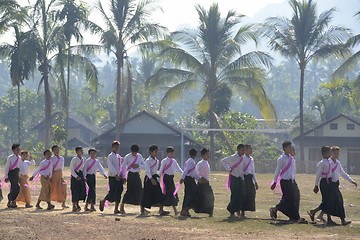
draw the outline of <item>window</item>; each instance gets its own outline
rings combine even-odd
[[[347,124],[347,130],[354,130],[355,129],[355,125],[353,124]]]
[[[338,124],[336,123],[331,123],[330,126],[330,130],[337,130],[338,128]]]

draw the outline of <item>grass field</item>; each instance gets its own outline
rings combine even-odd
[[[360,190],[341,178],[341,190],[344,198],[344,202],[347,219],[352,221],[351,225],[345,227],[341,226],[327,227],[323,223],[295,224],[285,224],[286,217],[278,212],[279,221],[269,220],[269,208],[279,202],[280,193],[273,193],[269,188],[269,183],[274,176],[270,174],[257,174],[259,188],[256,198],[256,212],[247,212],[247,219],[229,219],[226,207],[229,201],[230,192],[226,191],[225,185],[228,173],[222,172],[213,172],[210,177],[210,181],[213,187],[215,195],[215,204],[214,217],[210,218],[205,214],[196,214],[191,211],[192,218],[174,217],[172,210],[170,216],[160,217],[157,212],[157,208],[151,210],[151,215],[144,217],[139,216],[139,206],[125,206],[126,215],[113,215],[113,204],[109,204],[109,208],[102,212],[84,213],[86,212],[72,213],[70,209],[61,209],[59,204],[55,203],[56,207],[54,211],[26,209],[21,205],[16,209],[6,209],[7,186],[3,190],[4,199],[0,204],[0,239],[67,239],[71,238],[84,239],[212,239],[230,239],[239,238],[260,239],[360,239]],[[320,203],[321,196],[312,192],[315,176],[307,174],[297,174],[297,181],[301,192],[300,215],[309,220],[306,211],[315,207]],[[98,174],[97,181],[97,201],[105,196],[107,187],[107,180]],[[32,192],[32,205],[36,202],[40,186]],[[178,210],[182,205],[183,185],[179,191],[180,203]],[[360,183],[360,176],[353,176],[354,180]],[[66,179],[71,174],[67,168],[65,172]],[[340,222],[338,218],[334,218],[335,222]],[[66,204],[71,205],[70,198]],[[180,179],[178,174],[176,180]]]

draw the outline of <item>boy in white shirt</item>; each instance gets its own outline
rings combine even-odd
[[[90,212],[96,211],[94,205],[96,201],[96,172],[99,171],[101,175],[103,175],[107,180],[107,176],[105,171],[102,165],[96,158],[96,149],[92,148],[91,147],[88,151],[88,155],[91,156],[85,161],[84,168],[84,177],[85,181],[88,186],[88,191],[85,208],[83,209],[86,211],[92,211]],[[89,202],[91,204],[91,208],[89,210],[88,206]]]
[[[28,180],[29,180],[28,172],[29,170],[29,166],[35,166],[35,162],[32,158],[30,154],[30,157],[31,161],[28,160],[29,156],[29,152],[25,150],[24,150],[22,151],[21,152],[21,159],[22,159],[20,172],[19,181],[20,187],[20,191],[17,197],[16,201],[20,204],[25,204],[26,209],[27,208],[31,208],[32,207],[31,202],[31,196],[29,184]]]
[[[210,153],[208,148],[203,148],[201,151],[202,160],[197,163],[196,168],[196,172],[198,176],[198,182],[197,193],[198,193],[197,197],[195,201],[194,211],[197,213],[205,213],[209,214],[209,218],[213,216],[214,202],[214,195],[213,190],[209,182],[210,164],[209,166],[208,160],[210,156]]]
[[[16,199],[20,191],[20,187],[18,182],[21,165],[20,148],[20,144],[13,144],[12,147],[13,154],[10,155],[7,159],[5,166],[5,181],[7,184],[10,180],[11,187],[10,191],[8,195],[8,201],[7,206],[10,208],[15,208],[17,207],[16,203]]]
[[[51,158],[51,160],[53,164],[53,175],[51,183],[51,201],[55,201],[59,203],[61,203],[63,208],[68,208],[65,203],[66,202],[67,194],[67,185],[64,180],[63,177],[64,162],[65,162],[64,158],[60,155],[60,147],[57,145],[53,145],[51,149],[52,149],[53,155]]]
[[[86,197],[86,190],[83,171],[84,171],[84,162],[85,162],[82,156],[83,154],[83,148],[79,146],[75,148],[76,156],[72,159],[70,163],[71,177],[71,190],[72,198],[71,200],[73,204],[73,208],[72,210],[73,212],[77,212],[81,211],[81,207],[79,205],[79,201],[81,200],[85,201]]]

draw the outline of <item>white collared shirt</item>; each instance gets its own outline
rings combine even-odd
[[[199,178],[205,178],[208,182],[209,180],[210,166],[208,162],[209,161],[207,161],[203,159],[197,163],[196,168],[196,172]]]
[[[244,165],[244,158],[243,160],[238,166],[231,170],[231,168],[241,160],[241,158],[238,153],[236,153],[232,155],[225,158],[221,160],[221,163],[226,170],[230,172],[231,171],[231,175],[232,175],[235,177],[241,177],[243,180],[244,178],[244,171],[243,173]]]
[[[289,163],[291,155],[287,156],[284,152],[278,159],[274,177],[274,181],[276,184],[279,175],[283,169],[285,169]],[[288,180],[295,180],[296,178],[296,164],[295,159],[296,158],[292,157],[293,160],[289,169],[281,175],[281,179]]]
[[[120,177],[124,178],[125,176],[125,172],[123,168],[122,167],[122,171],[123,175],[121,176],[120,167],[122,166],[119,166],[119,157],[121,158],[119,154],[114,154],[116,153],[112,152],[108,155],[107,161],[108,169],[108,176],[110,177],[120,176]],[[123,160],[122,158],[121,160]]]
[[[159,166],[159,160],[155,158],[155,159],[150,156],[149,156],[145,162],[145,172],[148,178],[151,179],[152,177],[152,175],[156,174]]]
[[[317,167],[316,177],[315,182],[315,186],[318,186],[320,179],[325,178],[326,178],[326,174],[329,170],[329,174],[327,176],[329,178],[333,177],[332,176],[331,167],[331,163],[330,166],[330,172],[329,169],[329,163],[330,163],[329,159],[322,159],[322,160],[318,162]],[[323,174],[324,172],[325,174]]]
[[[71,175],[75,178],[79,177],[78,176],[75,171],[76,168],[80,165],[80,166],[77,171],[82,171],[83,173],[84,168],[84,164],[85,162],[83,158],[80,159],[78,156],[76,156],[71,160],[70,165]],[[81,162],[81,160],[83,160],[82,163]],[[79,164],[81,163],[81,165]]]
[[[164,172],[164,174],[170,175],[174,175],[177,171],[178,172],[181,174],[183,173],[183,171],[180,167],[176,160],[168,157],[165,157],[161,162],[160,171],[159,169],[159,174],[162,174],[163,170]],[[170,163],[172,161],[173,161],[171,166],[170,167],[164,171],[164,170]]]
[[[340,177],[340,175],[345,179],[351,183],[353,182],[353,180],[343,169],[341,164],[339,160],[335,160],[337,161],[335,163],[330,157],[329,160],[331,163],[331,168],[332,168],[331,172],[335,167],[338,162],[338,165],[334,172],[332,172],[332,180],[334,182],[335,182],[339,181]]]
[[[257,181],[255,173],[254,159],[251,156],[247,157],[244,153],[243,157],[244,165],[244,175],[248,175],[249,174],[253,175],[253,179],[256,184]],[[248,168],[245,171],[245,169],[248,164],[249,164]],[[250,160],[250,164],[249,163]]]
[[[59,158],[57,156],[53,155],[50,159],[52,162],[54,167],[56,163],[59,159],[59,162],[55,168],[52,170],[55,171],[61,169],[63,172],[64,166],[64,161],[65,161],[63,157],[62,156],[58,156],[60,157],[60,161]]]
[[[143,156],[139,153],[137,153],[138,158],[134,164],[138,164],[139,166],[138,168],[134,169],[135,168],[131,168],[127,171],[140,173],[142,168],[143,170],[144,168],[144,161]],[[131,152],[124,157],[122,164],[122,169],[128,170],[126,169],[132,164],[136,157],[137,156],[133,156]]]
[[[28,175],[29,170],[29,166],[35,166],[35,160],[27,161],[29,160],[25,160],[21,162],[20,174],[23,175]]]
[[[198,179],[198,176],[195,169],[189,173],[189,171],[195,167],[196,168],[196,163],[194,159],[193,158],[189,158],[185,163],[184,165],[185,167],[183,173],[181,175],[181,179],[185,179],[186,176],[189,176],[193,178]]]
[[[46,176],[50,176],[48,177],[52,178],[53,166],[52,162],[50,160],[44,159],[39,165],[38,167],[32,175],[34,177],[39,173],[41,175]],[[46,166],[47,167],[49,163],[50,161],[50,163],[49,167],[47,169]],[[46,169],[45,170],[41,170],[44,169],[45,167]]]
[[[10,168],[16,161],[19,156],[19,160],[18,162],[14,168],[15,170],[15,168],[19,168],[20,170],[21,166],[21,161],[22,163],[21,157],[20,155],[16,156],[15,154],[10,154],[12,155],[8,156],[5,166],[5,170],[4,175],[5,178],[8,178],[8,174],[10,170]]]
[[[96,173],[98,170],[100,174],[106,177],[107,176],[105,171],[102,165],[99,161],[100,160],[95,159],[95,160],[95,164],[89,169],[89,171],[87,170],[92,164],[94,160],[94,159],[90,158],[89,158],[85,161],[84,166],[84,179],[86,179],[86,175],[89,174],[96,174]]]

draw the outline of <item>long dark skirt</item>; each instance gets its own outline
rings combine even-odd
[[[163,203],[164,206],[177,206],[179,201],[178,195],[176,193],[175,198],[173,194],[175,190],[174,177],[174,175],[170,175],[164,174],[164,175],[163,179],[166,191],[165,198],[164,202]]]
[[[319,207],[324,213],[329,214],[334,208],[334,196],[335,195],[331,194],[331,178],[328,178],[329,182],[328,184],[325,177],[320,180],[320,190],[322,197],[322,201]]]
[[[72,176],[71,177],[71,186],[72,202],[77,202],[81,200],[85,201],[86,197],[86,190],[84,178],[82,170],[75,173],[82,179],[78,180]]]
[[[127,181],[127,189],[124,195],[122,203],[130,204],[135,205],[140,205],[142,197],[143,192],[142,185],[139,173],[135,172],[128,172]]]
[[[10,191],[8,195],[8,200],[10,201],[15,201],[20,191],[20,187],[18,182],[19,180],[19,175],[20,169],[18,168],[16,168],[8,172],[8,178],[10,182],[11,187]]]
[[[281,187],[283,194],[279,204],[276,206],[278,210],[282,212],[283,214],[287,216],[292,220],[297,220],[300,218],[298,209],[299,205],[299,198],[298,193],[296,193],[298,190],[297,185],[293,184],[293,180],[283,180],[283,178],[280,182]]]
[[[115,177],[111,176],[108,177],[109,181],[109,189],[108,194],[105,196],[105,200],[107,200],[112,203],[113,202],[120,203],[121,197],[121,195],[123,191],[123,180],[117,181]]]
[[[185,190],[184,197],[183,201],[182,208],[188,207],[193,208],[194,204],[195,204],[195,200],[197,196],[197,185],[194,178],[190,177],[191,176],[186,176],[184,180]]]
[[[205,183],[198,184],[197,189],[198,194],[195,200],[194,208],[193,208],[196,213],[204,213],[213,214],[214,204],[214,195],[213,190],[209,182]]]
[[[333,204],[334,202],[333,208],[329,213],[330,215],[342,218],[345,218],[345,212],[344,208],[343,199],[342,195],[339,189],[339,181],[335,182],[331,182],[331,193],[333,196]]]
[[[149,180],[147,176],[145,176],[144,181],[144,188],[141,202],[142,206],[146,208],[150,208],[153,206],[159,206],[159,204],[163,204],[164,198],[165,200],[165,196],[162,192],[159,181],[158,180],[159,176],[156,174],[151,177],[156,181],[157,184],[155,185],[152,184],[150,178]]]
[[[255,211],[255,203],[256,191],[255,186],[253,180],[253,175],[251,174],[247,174],[249,175],[244,175],[245,188],[246,192],[246,197],[243,203],[241,210],[246,211]]]
[[[231,192],[230,201],[227,207],[227,210],[232,214],[239,211],[242,207],[243,204],[246,197],[245,185],[243,179],[240,177],[236,177],[232,175],[231,176],[230,190]]]
[[[0,189],[0,202],[3,200],[2,189]]]
[[[88,190],[89,188],[86,201],[87,203],[91,203],[95,204],[96,202],[96,178],[95,174],[87,174],[86,178],[87,180]]]
[[[293,181],[292,183],[294,194],[295,205],[296,209],[295,207],[297,213],[299,214],[300,198],[300,192],[297,184],[296,181]]]

